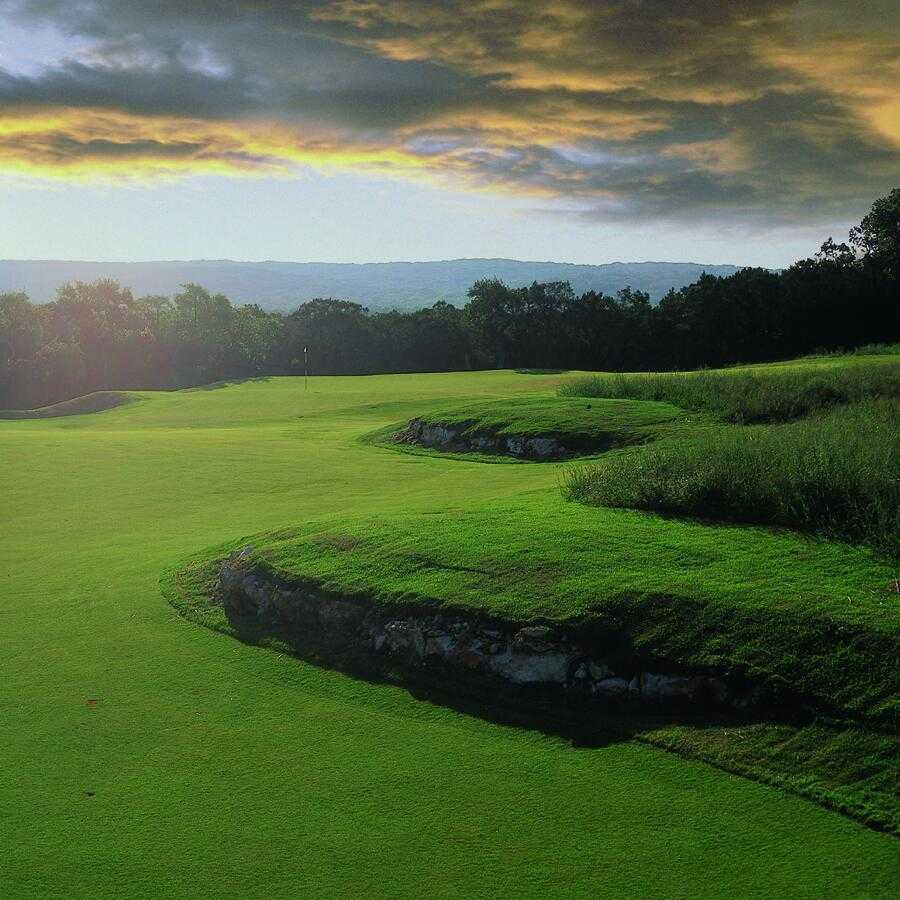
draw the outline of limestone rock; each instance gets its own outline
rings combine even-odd
[[[492,670],[515,684],[538,683],[548,683],[565,684],[570,664],[572,660],[571,655],[562,652],[526,653],[507,651],[508,652],[490,657],[490,666]]]
[[[592,653],[561,626],[527,625],[518,628],[484,623],[475,618],[424,611],[397,615],[396,611],[278,583],[267,573],[253,567],[249,547],[232,554],[219,570],[218,593],[229,615],[252,618],[288,633],[300,629],[306,642],[318,640],[322,654],[356,648],[357,657],[392,658],[392,665],[427,672],[430,666],[443,677],[456,670],[467,684],[481,684],[490,691],[503,682],[510,686],[545,685],[582,702],[609,701],[662,705],[671,704],[727,705],[740,708],[760,702],[759,684],[733,694],[726,681],[712,674],[676,674],[657,671],[625,671]]]
[[[698,679],[684,676],[667,675],[644,673],[641,680],[641,697],[652,702],[659,702],[669,699],[684,699],[691,700],[695,698],[698,688]]]
[[[520,436],[503,437],[487,432],[466,434],[464,426],[454,426],[429,423],[419,418],[413,418],[395,438],[399,442],[414,443],[426,447],[460,452],[470,451],[511,455],[523,459],[547,460],[563,458],[572,454],[555,436],[543,435],[530,437]]]

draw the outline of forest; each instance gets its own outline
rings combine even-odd
[[[0,293],[0,408],[32,408],[103,389],[172,389],[231,379],[271,375],[400,373],[505,368],[666,371],[785,359],[818,350],[846,349],[900,338],[897,296],[900,270],[900,188],[876,201],[845,244],[828,238],[816,254],[779,272],[749,267],[725,277],[706,275],[652,304],[649,295],[626,286],[613,296],[592,291],[577,296],[567,282],[536,283],[515,289],[494,278],[475,282],[462,309],[442,301],[416,312],[370,312],[360,304],[336,298],[315,298],[288,314],[264,311],[257,305],[235,305],[225,296],[188,283],[175,296],[134,296],[131,290],[110,279],[62,284],[52,302],[34,305],[24,292]]]

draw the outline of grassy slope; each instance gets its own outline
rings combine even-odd
[[[562,386],[561,393],[569,398],[627,398],[648,401],[665,401],[687,410],[702,410],[716,415],[724,421],[740,423],[785,421],[805,416],[838,403],[855,402],[874,397],[900,397],[900,356],[890,345],[880,349],[888,351],[869,356],[815,357],[784,363],[692,372],[660,373],[600,373],[573,379]]]
[[[400,689],[357,682],[187,626],[159,596],[158,577],[186,555],[251,533],[313,519],[337,533],[349,517],[436,512],[555,488],[559,466],[491,466],[391,453],[360,444],[356,436],[449,402],[553,387],[558,378],[487,374],[312,380],[307,394],[299,381],[285,379],[162,395],[96,415],[0,425],[2,663],[0,796],[7,853],[0,871],[3,896],[193,896],[466,894],[816,896],[891,895],[896,873],[896,842],[795,797],[629,741],[586,751],[533,732],[504,728],[417,701]]]
[[[130,392],[116,391],[98,391],[90,394],[42,407],[26,409],[0,410],[0,419],[40,419],[87,414],[107,410],[131,402],[134,398]]]
[[[455,426],[465,425],[467,431],[473,433],[487,431],[506,436],[531,436],[545,434],[563,434],[587,438],[602,439],[608,436],[642,434],[649,428],[683,418],[685,413],[668,403],[637,403],[625,400],[603,400],[597,401],[537,396],[511,398],[500,401],[481,401],[427,414],[421,418],[431,423]]]

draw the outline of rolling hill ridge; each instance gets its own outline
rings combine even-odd
[[[530,262],[507,259],[461,259],[431,262],[341,263],[299,262],[248,262],[219,260],[124,262],[36,260],[0,260],[0,291],[23,290],[37,303],[52,299],[58,285],[72,280],[91,281],[108,276],[133,289],[136,295],[174,294],[184,282],[198,282],[211,291],[224,293],[237,303],[256,303],[269,310],[290,310],[313,297],[332,296],[359,302],[373,310],[422,308],[442,300],[461,306],[465,302],[467,289],[479,278],[498,277],[511,286],[558,280],[569,281],[577,294],[590,290],[612,293],[627,285],[649,293],[656,301],[669,290],[694,282],[703,272],[726,276],[738,270],[737,266],[676,262],[643,262],[591,265],[551,262]]]

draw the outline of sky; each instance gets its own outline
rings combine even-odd
[[[587,263],[664,260],[780,266],[811,253],[830,234],[841,240],[874,201],[900,183],[900,19],[895,0],[692,0],[310,0],[0,0],[0,258],[109,259],[267,259],[353,262],[499,256]]]

